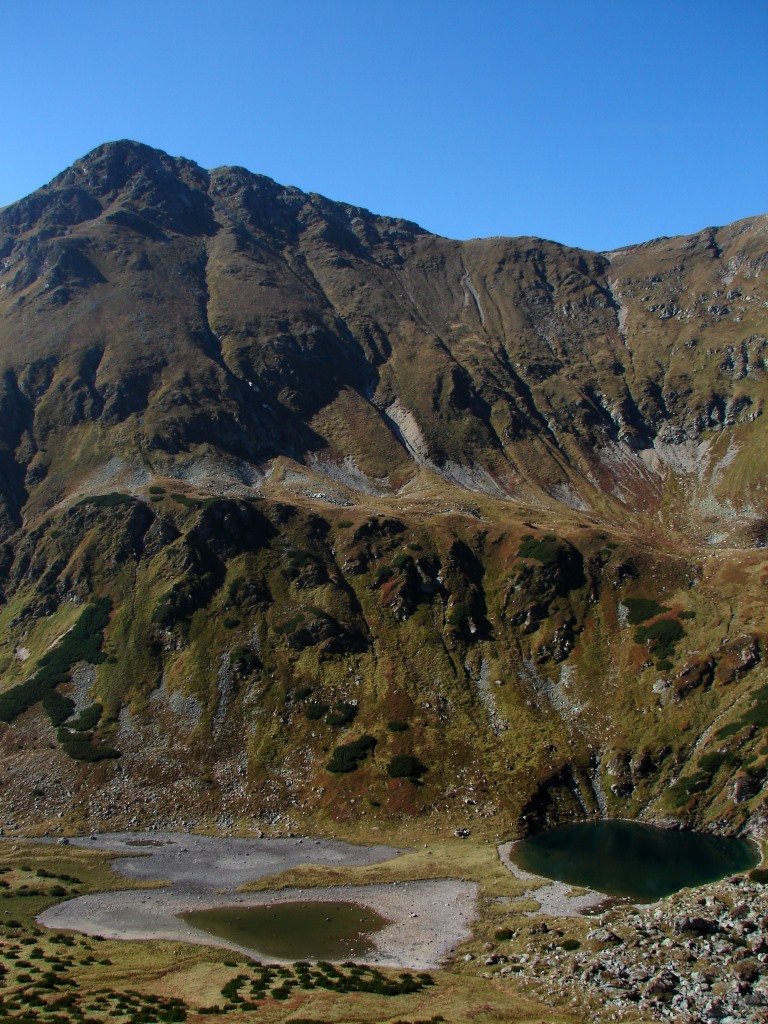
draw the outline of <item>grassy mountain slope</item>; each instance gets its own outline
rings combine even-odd
[[[732,829],[762,824],[768,714],[764,665],[766,493],[765,489],[766,217],[599,255],[532,238],[454,241],[230,167],[209,172],[133,142],[101,146],[32,196],[0,212],[0,483],[3,585],[0,712],[3,814],[9,822],[100,824],[258,821],[287,830],[307,821],[379,824],[408,813],[496,834],[587,812],[686,818]]]

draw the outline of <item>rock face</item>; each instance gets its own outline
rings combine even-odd
[[[601,255],[529,237],[455,241],[234,168],[210,170],[135,143],[118,141],[96,149],[37,192],[0,212],[0,565],[5,689],[54,678],[42,663],[94,598],[110,599],[92,694],[103,711],[86,746],[115,741],[120,758],[73,765],[49,725],[66,707],[15,693],[0,745],[10,782],[0,796],[5,812],[49,821],[57,814],[160,816],[169,828],[184,817],[360,815],[366,787],[378,787],[365,813],[428,813],[490,818],[535,808],[536,821],[589,812],[707,815],[729,829],[760,818],[764,771],[759,735],[763,711],[765,489],[768,217]],[[341,779],[326,774],[327,750],[375,733],[377,753]],[[419,787],[385,777],[387,756],[418,755],[429,770]],[[355,701],[360,714],[341,727],[334,707]],[[61,697],[70,689],[69,666],[55,683]],[[223,663],[229,666],[224,704],[217,679]],[[743,765],[735,800],[727,785]]]

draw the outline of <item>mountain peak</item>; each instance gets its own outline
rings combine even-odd
[[[52,765],[64,780],[69,758],[107,756],[87,783],[111,811],[118,802],[108,772],[117,751],[131,809],[135,791],[156,824],[207,800],[204,821],[288,812],[358,817],[366,792],[376,793],[376,818],[467,813],[465,802],[446,803],[445,793],[485,794],[472,829],[511,821],[527,828],[595,806],[618,818],[646,812],[656,794],[674,794],[665,815],[696,801],[710,820],[746,821],[752,775],[737,805],[708,769],[704,788],[695,761],[707,723],[729,714],[702,762],[742,735],[745,765],[757,764],[766,709],[741,699],[765,684],[766,424],[767,290],[765,221],[759,220],[602,255],[532,238],[455,241],[233,167],[210,170],[139,143],[121,140],[97,147],[44,188],[0,213],[0,606],[5,627],[3,717],[28,716],[0,733],[0,765]],[[96,630],[92,696],[105,713],[88,742],[78,726],[53,732],[40,704],[39,674],[64,657],[83,658],[77,603]],[[26,806],[32,822],[67,809],[69,783],[38,799],[27,767],[0,789],[0,819]],[[331,746],[371,735],[379,745],[341,776],[327,769]],[[385,759],[409,753],[429,768],[421,786],[388,777]],[[243,784],[248,779],[280,779],[281,790]],[[217,785],[199,785],[214,763]]]

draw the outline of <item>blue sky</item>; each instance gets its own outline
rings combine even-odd
[[[0,0],[0,145],[0,206],[31,192],[88,150],[109,139],[132,137],[210,167],[236,163],[288,183],[385,213],[411,218],[433,231],[455,237],[534,234],[601,250],[768,211],[768,3],[764,0],[539,0],[410,0],[216,0],[36,0]]]

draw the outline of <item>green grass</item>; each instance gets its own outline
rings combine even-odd
[[[86,607],[73,627],[64,635],[56,646],[41,657],[36,673],[27,681],[11,688],[0,695],[0,720],[7,722],[13,721],[20,714],[40,701],[60,683],[66,681],[70,670],[75,663],[82,661],[98,664],[105,660],[101,650],[103,639],[103,631],[109,620],[111,601],[106,598],[97,598]],[[54,700],[53,705],[57,714],[61,713],[63,706]]]
[[[752,706],[738,719],[719,728],[714,736],[719,739],[724,739],[734,735],[751,725],[763,728],[768,727],[768,686],[763,686],[752,692]]]

